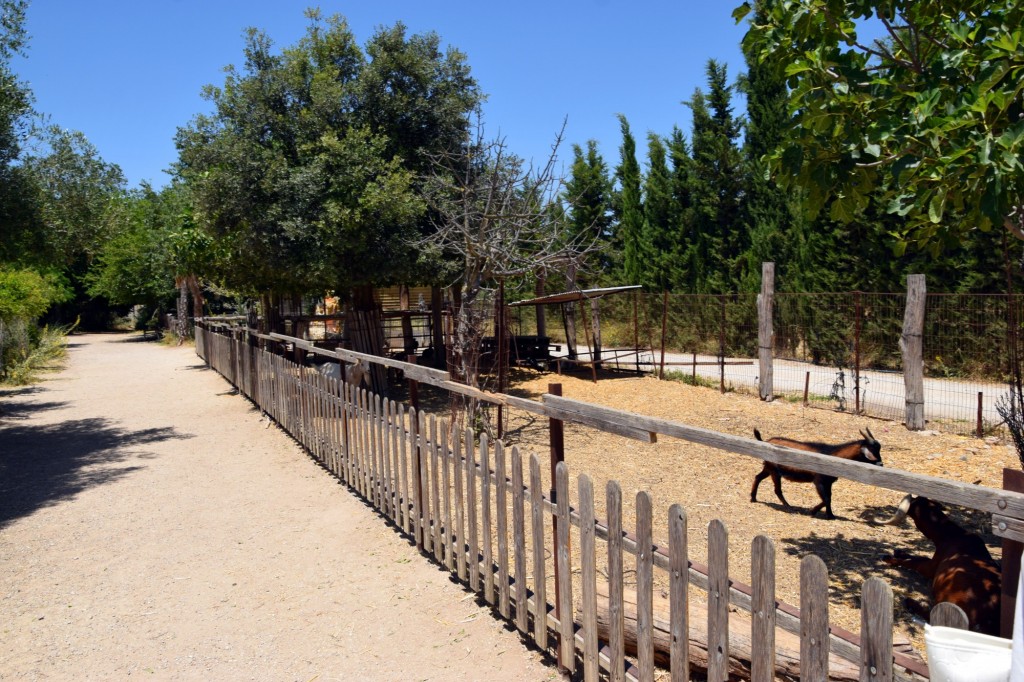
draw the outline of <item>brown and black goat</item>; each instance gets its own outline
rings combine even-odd
[[[782,493],[781,482],[783,478],[797,482],[813,482],[821,500],[811,511],[812,516],[824,508],[826,518],[834,519],[831,503],[833,485],[838,477],[796,469],[765,461],[762,471],[755,476],[751,492],[751,502],[756,502],[757,491],[761,481],[770,476],[773,480],[775,494],[787,509],[792,508]],[[770,438],[766,442],[779,446],[808,451],[854,461],[858,461],[881,466],[880,443],[874,438],[869,429],[861,430],[862,439],[834,445],[816,442],[803,442],[781,437]],[[755,428],[754,435],[759,440],[763,440],[759,431]]]
[[[897,553],[883,560],[888,564],[913,570],[931,581],[933,603],[950,602],[960,607],[967,614],[970,630],[998,636],[1000,624],[1001,569],[990,554],[983,540],[977,535],[967,531],[948,518],[940,504],[926,498],[906,495],[892,518],[875,522],[890,525],[900,523],[909,516],[919,531],[936,545],[932,558]],[[904,602],[910,612],[926,620],[929,618],[929,609],[918,601],[908,598]]]

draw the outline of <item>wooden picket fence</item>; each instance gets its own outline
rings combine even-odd
[[[860,637],[828,625],[828,571],[818,556],[805,557],[801,565],[801,610],[775,600],[775,550],[771,539],[760,535],[752,541],[752,586],[729,579],[727,527],[717,519],[709,525],[707,566],[687,556],[687,512],[678,504],[668,509],[669,542],[657,546],[652,535],[652,500],[646,491],[636,494],[635,529],[623,529],[623,497],[617,481],[607,483],[604,520],[596,518],[593,482],[585,473],[572,479],[564,461],[553,467],[554,490],[545,492],[538,458],[471,432],[451,433],[444,420],[333,379],[256,346],[244,331],[217,332],[200,324],[196,332],[197,353],[306,448],[322,465],[414,539],[417,545],[543,650],[552,654],[564,671],[582,670],[584,680],[654,680],[656,664],[671,671],[671,680],[688,680],[698,670],[714,681],[743,678],[766,682],[780,675],[807,680],[911,680],[928,678],[927,666],[917,658],[893,650],[893,597],[889,585],[875,577],[862,584]],[[605,408],[584,409],[572,401],[550,397],[550,405],[534,403],[536,412],[577,421],[622,434],[632,431],[668,434],[802,468],[841,475],[981,508],[999,512],[1014,529],[1024,517],[1024,495],[844,462],[756,442],[632,415],[629,424]],[[933,621],[965,627],[963,612],[947,604],[933,612]],[[624,588],[627,554],[636,567],[636,594]],[[429,379],[437,371],[408,365],[411,375]],[[570,508],[570,484],[577,490],[578,507]],[[339,360],[358,353],[322,352]],[[668,600],[662,599],[655,586],[667,586]],[[776,641],[780,637],[793,640],[787,648]],[[691,600],[691,586],[703,591]]]

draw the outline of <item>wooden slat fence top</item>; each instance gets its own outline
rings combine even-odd
[[[587,416],[594,423],[605,421],[616,424],[631,423],[635,429],[666,435],[774,463],[860,482],[905,493],[911,493],[941,502],[955,504],[1024,521],[1024,494],[902,471],[779,446],[749,438],[722,433],[658,418],[646,416],[550,395],[544,395],[545,404]]]

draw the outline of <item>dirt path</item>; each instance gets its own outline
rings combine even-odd
[[[317,465],[275,427],[270,426],[214,372],[204,369],[191,348],[169,349],[115,335],[73,336],[68,368],[34,388],[0,391],[0,680],[54,679],[295,680],[557,680],[557,674],[402,537]]]

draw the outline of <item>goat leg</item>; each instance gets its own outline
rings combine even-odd
[[[882,558],[884,562],[892,566],[909,569],[916,572],[929,579],[934,577],[935,568],[933,559],[914,555],[903,556],[897,555]]]
[[[769,467],[765,466],[755,477],[752,487],[750,501],[755,503],[757,500],[757,492],[761,482],[770,475]]]
[[[776,467],[771,472],[774,485],[774,491],[778,499],[781,501],[785,508],[789,509],[792,507],[785,498],[782,491],[782,476]]]
[[[817,491],[821,500],[821,502],[813,508],[811,515],[813,516],[823,509],[825,510],[825,519],[836,519],[831,507],[832,485],[835,479],[821,478],[816,478],[814,482]]]

